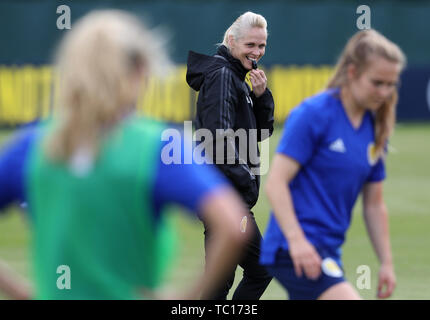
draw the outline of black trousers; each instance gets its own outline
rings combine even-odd
[[[233,295],[232,300],[258,300],[262,295],[269,284],[272,278],[263,266],[259,264],[260,248],[262,237],[252,212],[247,215],[246,232],[253,232],[245,246],[239,261],[239,265],[243,268],[243,277]],[[212,300],[226,300],[229,291],[233,285],[237,266],[235,266],[228,275],[224,282],[220,283],[219,287],[213,295]],[[210,241],[211,233],[206,224],[203,221],[205,228],[205,252],[207,249],[208,241]]]

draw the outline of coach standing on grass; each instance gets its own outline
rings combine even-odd
[[[243,218],[241,226],[244,232],[248,231],[252,234],[239,264],[244,270],[243,278],[233,296],[233,300],[250,299],[259,299],[270,282],[271,278],[266,271],[258,262],[260,250],[261,235],[251,210],[258,200],[260,180],[258,173],[259,164],[252,160],[259,157],[257,142],[263,140],[272,134],[273,128],[274,101],[271,93],[267,86],[267,79],[264,72],[257,68],[257,63],[265,53],[267,37],[267,22],[263,16],[250,12],[246,12],[238,18],[225,32],[224,39],[214,56],[207,56],[193,52],[189,52],[187,75],[187,82],[195,91],[200,91],[197,103],[197,113],[195,123],[195,129],[209,129],[215,138],[213,146],[213,154],[209,156],[235,187],[249,207],[249,214]],[[235,270],[232,270],[230,277],[220,287],[213,298],[221,300],[226,298],[228,293],[234,282]],[[231,141],[230,133],[242,129],[247,133],[246,142],[247,153],[245,156],[240,152],[244,147],[238,139]],[[212,234],[205,221],[205,247]],[[252,91],[244,80],[249,71]],[[257,130],[257,135],[250,134],[253,128]],[[224,154],[220,156],[220,148],[224,150]],[[231,153],[235,159],[228,158]]]

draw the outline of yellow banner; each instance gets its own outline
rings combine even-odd
[[[19,67],[11,66],[0,66],[0,125],[13,125],[30,122],[39,119],[44,119],[52,112],[55,99],[53,80],[53,71],[51,66],[38,66],[27,65]],[[186,71],[186,65],[180,65],[164,79],[153,79],[147,84],[145,95],[138,100],[137,107],[138,113],[171,122],[180,122],[193,119],[196,107],[197,95],[187,84],[185,79]],[[275,122],[282,123],[288,115],[291,109],[297,105],[304,99],[316,93],[324,88],[333,70],[332,66],[305,66],[301,67],[293,66],[275,66],[265,71],[268,79],[268,86],[272,91],[275,101]]]

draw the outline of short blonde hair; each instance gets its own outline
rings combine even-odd
[[[264,29],[267,36],[267,21],[262,15],[258,14],[248,11],[243,14],[237,18],[231,26],[225,32],[222,44],[228,48],[229,48],[228,41],[230,35],[232,35],[235,40],[242,38],[245,32],[250,29],[256,27]]]
[[[47,153],[53,160],[68,161],[83,144],[94,157],[97,153],[100,141],[104,133],[115,126],[125,115],[133,110],[136,97],[136,87],[131,86],[133,79],[142,74],[148,78],[154,72],[162,70],[165,66],[169,66],[170,62],[164,50],[161,39],[151,32],[134,16],[123,11],[115,10],[101,10],[89,13],[76,23],[61,42],[57,55],[56,68],[59,77],[58,98],[58,121],[46,144]]]

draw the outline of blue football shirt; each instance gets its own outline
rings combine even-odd
[[[373,114],[367,111],[359,128],[354,128],[349,120],[339,97],[339,89],[330,89],[307,99],[292,111],[285,123],[284,130],[276,152],[291,157],[300,163],[301,167],[298,173],[289,185],[297,218],[308,240],[318,248],[326,248],[337,251],[345,240],[345,234],[350,224],[352,210],[358,196],[362,189],[364,184],[383,180],[385,176],[385,170],[383,158],[376,159],[374,150],[375,144]],[[277,250],[281,248],[288,251],[288,245],[272,211],[261,249],[261,263],[266,264],[273,264]]]
[[[220,191],[226,187],[230,187],[229,183],[215,165],[190,163],[192,164],[185,164],[183,160],[180,164],[164,164],[160,156],[160,159],[155,176],[152,199],[153,203],[155,218],[157,222],[164,207],[171,204],[176,204],[188,209],[188,213],[200,216],[201,205],[203,200],[210,194]],[[1,210],[14,202],[23,202],[27,201],[28,173],[26,169],[28,160],[32,149],[36,144],[38,140],[42,138],[40,127],[36,125],[32,125],[20,130],[0,151],[0,214],[5,211]],[[184,138],[182,135],[180,140],[162,143],[161,148],[168,143],[174,143],[181,151],[182,158],[185,152]]]

